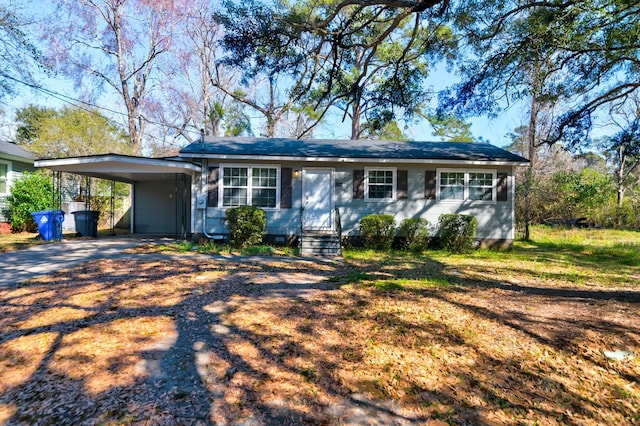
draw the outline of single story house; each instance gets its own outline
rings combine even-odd
[[[335,235],[339,230],[343,236],[357,235],[360,218],[372,213],[390,213],[398,223],[408,217],[422,217],[435,224],[442,213],[461,213],[475,216],[479,222],[477,237],[482,244],[508,246],[513,242],[515,231],[514,207],[515,167],[529,164],[526,159],[490,144],[447,142],[400,142],[392,141],[222,137],[200,140],[182,149],[177,158],[155,159],[111,155],[35,161],[38,167],[134,183],[132,232],[141,233],[205,236],[211,238],[224,238],[228,232],[224,214],[227,208],[244,205],[254,205],[267,211],[267,235],[275,241],[286,242],[311,240],[319,235]]]
[[[10,232],[10,228],[6,222],[6,218],[3,216],[2,211],[6,206],[6,199],[10,192],[12,184],[26,171],[35,171],[34,164],[35,155],[29,151],[14,143],[5,141],[0,141],[0,232]]]

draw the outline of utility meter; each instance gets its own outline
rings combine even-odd
[[[196,203],[196,208],[199,209],[205,209],[207,205],[207,195],[205,194],[201,194],[197,196]]]

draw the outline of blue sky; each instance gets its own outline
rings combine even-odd
[[[471,130],[474,137],[489,141],[494,145],[503,146],[510,142],[507,135],[517,127],[526,122],[526,109],[516,104],[495,119],[490,119],[486,117],[478,117],[468,120],[472,125]],[[50,106],[59,107],[67,105],[60,100],[42,93],[24,88],[19,95],[7,105],[4,122],[11,121],[14,116],[15,110],[33,104],[43,106]],[[340,114],[332,114],[329,119],[313,133],[318,137],[345,139],[350,136],[350,123],[342,123]],[[62,76],[53,76],[49,77],[41,76],[40,84],[46,88],[73,98],[81,98],[80,94],[76,92],[71,82]],[[453,75],[437,67],[427,78],[426,86],[432,87],[435,92],[443,90],[457,80]],[[432,133],[432,128],[424,119],[409,126],[406,132],[413,140],[436,140]],[[97,100],[100,106],[111,109],[117,108],[117,101],[110,97]],[[254,129],[257,133],[258,129]]]

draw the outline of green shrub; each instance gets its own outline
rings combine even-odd
[[[372,214],[362,218],[360,221],[360,234],[364,241],[365,247],[369,249],[386,251],[390,250],[392,244],[394,239],[396,229],[393,216],[388,214]]]
[[[226,218],[228,223],[229,233],[229,241],[232,246],[244,248],[256,245],[261,243],[266,229],[266,211],[253,206],[239,206],[241,207],[231,208],[226,210]]]
[[[601,209],[600,215],[596,218],[595,223],[600,226],[617,229],[640,229],[640,203],[627,199],[625,199],[622,206],[618,206],[617,204],[611,204]]]
[[[420,252],[426,250],[429,242],[429,231],[428,227],[429,223],[426,219],[420,218],[407,218],[402,221],[400,225],[400,230],[405,239],[406,248],[411,251]]]
[[[30,213],[50,209],[53,207],[53,186],[49,177],[41,173],[31,173],[25,172],[21,178],[13,183],[10,194],[6,199],[7,207],[3,210],[3,214],[7,219],[11,226],[13,232],[37,232],[37,227]]]
[[[470,252],[473,248],[473,243],[476,233],[478,222],[476,218],[470,215],[454,214],[442,214],[439,218],[439,230],[438,234],[443,248],[451,253],[465,253]]]

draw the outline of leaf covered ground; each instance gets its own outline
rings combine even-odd
[[[638,424],[640,361],[634,356],[616,361],[604,355],[611,350],[640,355],[640,271],[637,242],[570,241],[566,235],[561,244],[541,239],[536,243],[520,244],[512,253],[479,252],[463,257],[434,252],[421,256],[350,253],[341,261],[301,260],[289,258],[224,258],[199,254],[160,256],[148,247],[124,259],[95,261],[23,284],[0,288],[0,424],[564,424]]]

